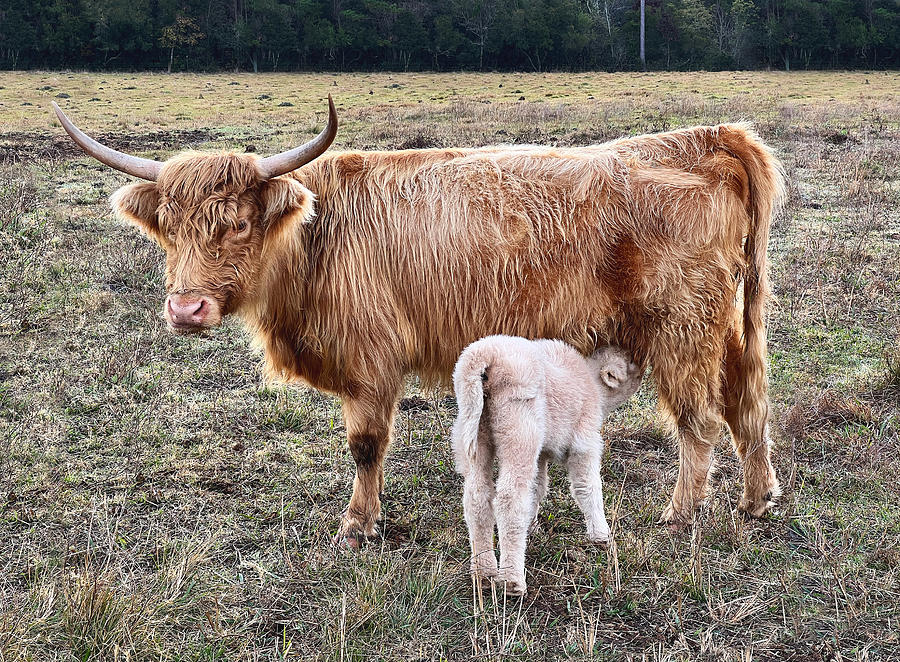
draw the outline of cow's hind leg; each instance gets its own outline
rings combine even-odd
[[[381,516],[380,493],[384,485],[383,461],[392,433],[394,412],[399,389],[379,394],[369,394],[364,397],[343,399],[343,410],[348,441],[351,453],[356,463],[356,474],[350,503],[343,517],[335,543],[356,549],[363,540],[376,534],[376,522]]]
[[[711,407],[692,409],[681,408],[675,416],[679,448],[679,471],[672,497],[659,522],[676,526],[691,523],[694,512],[706,496],[715,443],[721,428],[721,423],[717,416],[711,415]]]
[[[771,500],[780,494],[780,487],[771,461],[767,422],[768,416],[768,403],[765,383],[752,385],[746,384],[746,376],[741,374],[743,347],[733,329],[727,339],[725,363],[725,379],[722,384],[723,414],[731,432],[736,453],[743,465],[744,492],[738,508],[753,517],[762,517],[772,504]]]

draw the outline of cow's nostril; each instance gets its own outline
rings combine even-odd
[[[199,321],[206,317],[208,310],[208,306],[205,301],[201,299],[195,309],[191,315]]]

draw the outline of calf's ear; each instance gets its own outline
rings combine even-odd
[[[609,388],[614,390],[622,386],[626,378],[621,366],[615,365],[607,365],[602,367],[600,377],[604,384]]]
[[[158,221],[157,212],[159,204],[159,195],[155,182],[140,182],[123,186],[112,195],[110,200],[112,208],[117,216],[137,227],[160,244],[162,239]]]
[[[289,238],[294,230],[309,219],[313,212],[314,194],[299,182],[291,177],[275,177],[262,184],[261,198],[263,210],[263,221],[267,242],[276,242]]]

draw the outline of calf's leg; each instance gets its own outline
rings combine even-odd
[[[350,502],[341,522],[335,543],[357,549],[363,540],[376,534],[376,522],[381,516],[380,495],[384,482],[383,465],[384,457],[392,435],[394,411],[399,389],[355,398],[346,398],[342,404],[349,446],[356,465],[356,474]]]
[[[494,451],[489,431],[483,418],[479,429],[476,455],[475,459],[465,458],[463,497],[463,508],[469,534],[471,553],[471,572],[475,575],[488,578],[496,576],[498,568],[493,544],[495,519],[493,509],[495,490],[492,473],[493,469]]]
[[[505,582],[507,592],[514,595],[523,595],[526,590],[525,571],[524,567],[528,528],[533,512],[533,503],[543,425],[537,409],[532,401],[514,401],[504,410],[502,421],[492,421],[498,465],[498,477],[494,502],[494,513],[497,523],[500,552],[500,566],[497,578]]]
[[[567,462],[571,492],[578,505],[585,517],[588,539],[597,543],[609,543],[611,538],[609,526],[605,516],[601,472],[601,451],[603,442],[598,431],[595,438],[585,440],[576,444],[586,450],[570,453]]]
[[[540,455],[538,462],[537,474],[534,485],[533,495],[532,514],[530,518],[529,532],[533,531],[537,523],[540,504],[546,496],[548,489],[550,456]]]

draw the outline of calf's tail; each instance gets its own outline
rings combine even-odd
[[[465,458],[473,460],[476,454],[479,426],[484,404],[484,384],[487,370],[491,362],[491,357],[487,356],[484,347],[467,349],[460,358],[455,369],[453,378],[458,410],[458,414],[453,426],[452,435],[452,443],[458,459]]]

